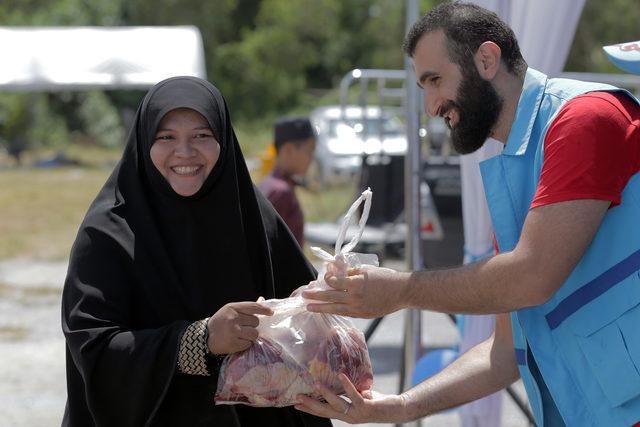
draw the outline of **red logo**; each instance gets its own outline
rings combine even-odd
[[[640,44],[638,43],[632,43],[624,45],[619,45],[619,48],[620,50],[625,52],[634,50],[640,52]]]

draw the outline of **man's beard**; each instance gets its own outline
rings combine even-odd
[[[503,100],[489,81],[482,79],[472,62],[470,72],[463,73],[463,78],[458,89],[455,102],[451,101],[445,104],[441,110],[441,116],[453,107],[458,111],[458,123],[451,130],[451,140],[456,151],[461,154],[469,154],[480,148],[489,136],[502,110]]]

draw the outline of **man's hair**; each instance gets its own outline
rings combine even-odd
[[[413,57],[418,42],[424,34],[442,29],[446,37],[446,45],[451,61],[459,65],[462,70],[473,62],[472,56],[483,42],[490,41],[495,43],[501,48],[501,59],[507,67],[508,71],[521,77],[526,71],[527,65],[521,54],[517,40],[511,28],[494,13],[474,4],[454,1],[442,3],[431,10],[415,23],[407,34],[403,44],[403,49],[408,56]]]
[[[310,138],[315,137],[315,132],[311,123],[307,117],[280,117],[274,124],[274,143],[277,153],[285,143],[290,143],[299,146]]]

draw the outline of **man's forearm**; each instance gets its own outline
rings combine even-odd
[[[438,374],[402,394],[405,401],[405,409],[402,421],[410,421],[487,396],[506,387],[515,381],[519,377],[512,348],[493,346],[493,337],[474,347]]]
[[[528,213],[516,247],[511,252],[504,252],[486,260],[456,269],[413,273],[406,288],[404,305],[446,312],[475,313],[501,313],[544,303],[564,282],[586,251],[599,227],[611,202],[604,200],[575,200],[555,203],[531,209]]]
[[[479,314],[503,313],[544,302],[539,294],[538,289],[534,282],[537,278],[531,275],[536,273],[534,268],[527,266],[511,251],[478,262],[454,269],[421,271],[412,273],[405,284],[405,306],[415,308],[444,312]]]

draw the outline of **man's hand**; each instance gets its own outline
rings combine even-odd
[[[402,417],[405,413],[403,407],[405,402],[401,396],[393,395],[383,395],[370,390],[359,393],[347,377],[341,372],[339,378],[345,389],[346,396],[350,399],[351,403],[330,391],[327,387],[317,384],[317,390],[327,402],[324,403],[305,395],[298,395],[297,399],[301,402],[294,407],[298,410],[322,417],[341,420],[353,424],[368,422],[398,422],[407,421]]]
[[[345,375],[341,373],[339,378],[351,403],[333,393],[325,387],[318,385],[317,390],[327,403],[321,402],[308,396],[298,395],[297,398],[300,403],[295,406],[299,410],[319,416],[338,419],[351,423],[374,422],[403,423],[430,415],[483,397],[502,389],[517,379],[519,375],[514,353],[510,318],[507,314],[497,315],[494,334],[486,340],[469,350],[440,372],[400,395],[383,395],[370,391],[359,393]]]
[[[313,312],[328,313],[363,318],[377,318],[405,307],[404,298],[406,291],[409,274],[395,271],[390,269],[370,266],[364,266],[360,268],[350,270],[347,277],[338,277],[329,271],[325,276],[325,281],[333,290],[323,290],[303,291],[302,296],[307,299],[319,301],[323,303],[309,303],[307,309]]]
[[[314,280],[305,285],[303,285],[295,289],[289,296],[289,298],[295,297],[299,295],[304,291],[306,290],[311,286],[315,285],[316,281]]]
[[[233,353],[247,349],[258,337],[258,332],[256,328],[259,324],[259,320],[256,314],[267,315],[272,315],[274,311],[258,302],[237,302],[227,304],[218,310],[214,315],[210,317],[207,324],[208,332],[208,343],[209,351],[214,354],[226,354]]]

